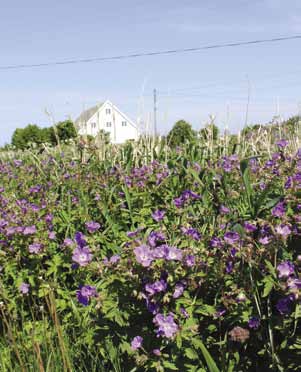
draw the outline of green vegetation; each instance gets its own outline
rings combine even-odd
[[[225,133],[218,136],[211,123],[204,131],[179,144],[146,136],[119,146],[108,143],[105,135],[99,140],[81,138],[69,144],[63,142],[56,146],[44,146],[44,151],[30,147],[21,150],[1,152],[0,158],[0,370],[11,372],[74,372],[139,372],[150,371],[208,372],[299,371],[301,340],[301,239],[301,158],[299,124],[288,127],[272,126],[257,130],[256,136],[249,132],[233,137]],[[187,123],[176,127],[192,129]]]
[[[196,134],[191,125],[184,120],[181,120],[176,122],[170,132],[168,133],[167,138],[167,143],[172,147],[180,146],[186,143],[190,143],[194,141],[196,137]]]
[[[34,144],[38,146],[47,143],[55,146],[61,141],[65,141],[69,139],[76,138],[77,134],[76,130],[72,121],[67,120],[59,123],[52,127],[41,128],[36,125],[31,124],[21,129],[16,129],[12,137],[12,145],[17,149],[23,150],[30,147]]]

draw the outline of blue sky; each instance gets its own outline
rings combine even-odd
[[[301,40],[270,44],[213,50],[167,56],[143,57],[138,59],[18,70],[0,70],[0,145],[10,141],[13,131],[30,123],[46,126],[69,117],[76,118],[83,108],[87,108],[97,102],[109,99],[133,119],[140,117],[147,121],[152,121],[152,88],[158,89],[158,126],[161,133],[166,133],[176,120],[183,118],[191,122],[196,129],[203,126],[211,114],[215,115],[217,124],[222,128],[228,126],[233,133],[245,124],[248,90],[250,86],[250,101],[248,123],[269,121],[278,111],[285,118],[301,111]],[[186,48],[211,44],[301,34],[301,2],[297,0],[219,0],[187,1],[183,0],[121,1],[113,0],[106,2],[100,0],[72,1],[52,0],[51,2],[11,0],[1,4],[0,19],[0,45],[1,55],[0,66],[97,57],[176,48]]]

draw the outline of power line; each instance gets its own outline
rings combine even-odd
[[[166,55],[200,51],[205,50],[242,46],[285,41],[299,39],[301,39],[301,35],[294,35],[292,36],[282,37],[267,39],[260,39],[256,40],[239,42],[223,43],[211,45],[189,48],[175,49],[159,51],[137,53],[133,54],[121,55],[105,57],[90,58],[82,59],[74,59],[63,61],[48,62],[44,63],[11,65],[0,66],[0,70],[22,69],[29,68],[45,67],[49,66],[88,63],[110,61],[117,60],[130,59],[151,56]]]

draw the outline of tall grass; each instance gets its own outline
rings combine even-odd
[[[0,161],[4,162],[8,160],[22,159],[29,164],[34,164],[39,171],[42,178],[44,176],[43,159],[52,157],[55,165],[53,169],[53,179],[59,179],[58,175],[61,171],[60,167],[64,167],[64,158],[71,160],[103,170],[110,169],[117,165],[129,170],[134,167],[142,166],[157,160],[166,163],[171,159],[185,159],[192,162],[197,161],[202,167],[206,167],[208,162],[215,161],[225,156],[236,154],[243,158],[255,156],[270,156],[275,149],[275,126],[259,127],[256,132],[242,132],[234,139],[227,131],[214,140],[213,132],[207,136],[207,140],[199,139],[193,144],[184,144],[178,149],[173,149],[169,147],[165,140],[159,137],[143,136],[136,142],[130,142],[123,145],[108,144],[103,141],[98,140],[90,144],[84,141],[78,142],[61,143],[58,147],[50,147],[45,144],[42,149],[29,149],[25,151],[17,151],[13,150],[0,153]],[[129,372],[126,367],[120,365],[119,351],[109,339],[106,342],[106,349],[98,352],[93,349],[93,345],[77,348],[72,331],[67,325],[62,323],[61,315],[57,308],[57,301],[51,287],[46,298],[46,306],[41,308],[39,304],[30,305],[36,310],[31,312],[31,321],[26,322],[17,314],[10,307],[4,289],[0,287],[0,333],[0,371],[11,372],[47,372],[76,371],[99,372],[111,371],[120,372]],[[280,125],[277,129],[279,138],[284,137],[289,140],[289,152],[295,153],[301,144],[301,129],[299,124],[293,131],[285,133]],[[217,371],[217,367],[203,344],[202,351],[210,371]],[[83,328],[87,327],[87,332],[89,326],[74,307],[73,315]],[[131,214],[131,201],[125,188],[125,195],[129,210]],[[84,195],[78,204],[83,208],[82,216],[84,214],[85,202]],[[68,209],[64,216],[68,220]]]

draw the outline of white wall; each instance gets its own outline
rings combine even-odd
[[[111,103],[107,100],[100,108],[87,122],[85,127],[85,123],[82,123],[79,132],[80,135],[91,135],[96,136],[98,132],[102,129],[110,133],[110,138],[112,143],[122,143],[129,139],[137,139],[138,137],[137,129],[135,125],[132,121],[123,114]],[[122,122],[126,122],[126,126],[122,126]],[[112,126],[107,126],[109,122]],[[107,112],[108,109],[111,112]]]

